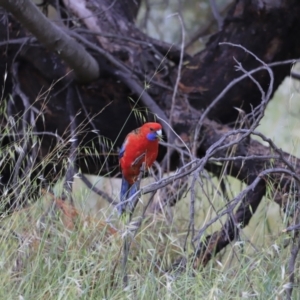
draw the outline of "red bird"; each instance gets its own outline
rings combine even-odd
[[[145,162],[145,167],[149,168],[157,158],[158,150],[158,142],[162,135],[162,127],[159,123],[149,122],[129,133],[126,138],[119,152],[119,159],[122,176],[122,183],[120,197],[121,203],[134,194],[137,190],[136,182],[139,175],[142,164]],[[126,203],[118,207],[121,214],[125,211]]]

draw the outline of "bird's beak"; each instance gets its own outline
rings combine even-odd
[[[161,129],[156,131],[157,138],[161,141],[163,136],[162,135],[162,130]]]

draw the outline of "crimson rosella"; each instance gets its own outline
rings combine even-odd
[[[119,159],[122,176],[122,182],[120,196],[121,203],[118,209],[121,215],[126,209],[127,203],[122,204],[125,200],[137,192],[138,188],[136,184],[142,164],[145,163],[145,169],[149,168],[157,158],[158,150],[158,142],[162,135],[162,127],[159,123],[149,122],[136,129],[128,134],[119,152]]]

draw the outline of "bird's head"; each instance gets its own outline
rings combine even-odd
[[[146,138],[150,141],[154,141],[163,139],[162,138],[162,128],[161,124],[154,122],[148,122],[150,123],[146,123],[141,127],[142,131],[146,136]]]

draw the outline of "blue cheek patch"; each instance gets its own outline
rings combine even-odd
[[[149,141],[155,141],[157,138],[157,133],[155,132],[151,132],[146,135],[148,136],[146,136]]]

